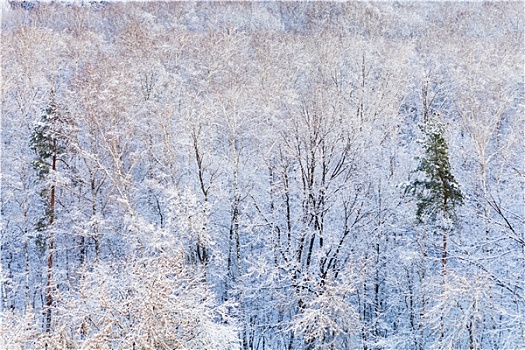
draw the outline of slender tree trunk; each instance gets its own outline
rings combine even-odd
[[[198,140],[198,133],[200,133],[200,127],[198,131],[193,128],[192,134],[194,150],[198,171],[198,177],[201,191],[204,197],[204,203],[208,203],[208,189],[205,184],[204,175],[205,168],[204,168],[202,155],[199,147]],[[196,247],[198,258],[201,264],[205,264],[208,260],[208,253],[206,245],[199,238]],[[206,206],[203,211],[203,215],[207,217]],[[206,231],[206,226],[204,226],[202,231]]]
[[[29,223],[28,216],[28,204],[27,199],[24,203],[23,216],[24,214],[24,244],[25,266],[25,288],[26,296],[25,294],[26,300],[26,307],[30,306],[31,301],[30,290],[30,266],[29,243],[30,240],[29,235],[29,231],[28,227]]]
[[[80,262],[80,266],[82,266],[85,264],[86,260],[86,255],[85,240],[84,236],[81,236],[79,240],[80,252],[80,259],[79,257]]]
[[[50,333],[51,329],[52,316],[53,294],[53,265],[54,243],[54,236],[53,227],[55,215],[55,192],[56,188],[54,182],[51,186],[50,202],[49,211],[49,229],[48,245],[47,268],[47,281],[45,303],[45,331]],[[52,168],[53,172],[56,171],[56,163],[57,159],[56,155],[53,155],[52,160]],[[56,150],[56,141],[53,141],[53,145]]]
[[[421,266],[420,277],[421,299],[421,307],[418,321],[420,341],[418,345],[418,350],[423,350],[426,344],[425,337],[425,327],[423,322],[426,312],[427,298],[427,294],[425,289],[426,269],[426,264],[428,255],[427,252],[426,243],[427,237],[426,230],[424,228],[420,243],[420,250]]]
[[[1,296],[0,315],[0,321],[3,321],[3,318],[4,312],[7,308],[7,299],[6,282],[4,281],[3,274],[4,274],[3,267],[3,262],[1,258],[0,260],[0,276],[3,278],[0,278],[0,292]],[[3,241],[4,240],[0,241],[0,257],[4,255],[2,249],[3,245]]]
[[[444,230],[442,238],[443,245],[442,260],[442,274],[444,278],[446,276],[447,258],[447,232],[448,231]]]
[[[100,252],[99,237],[99,232],[97,215],[96,194],[94,178],[93,178],[91,182],[92,183],[91,187],[92,197],[93,202],[92,205],[92,215],[95,220],[93,228],[93,237],[95,245],[95,261],[99,261]]]
[[[27,307],[30,303],[30,283],[29,279],[30,273],[30,262],[29,253],[28,240],[27,233],[26,231],[26,236],[24,244],[25,264],[25,281],[26,301],[26,305]]]

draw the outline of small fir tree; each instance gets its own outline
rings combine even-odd
[[[426,139],[423,141],[424,151],[424,155],[420,160],[419,166],[416,171],[424,174],[424,178],[415,180],[409,187],[418,199],[416,215],[420,223],[426,221],[435,222],[440,214],[446,219],[451,219],[456,221],[456,216],[455,209],[463,203],[463,196],[460,190],[459,185],[452,174],[449,160],[447,143],[443,135],[444,133],[443,126],[439,124],[428,124],[420,127]]]
[[[423,179],[415,179],[409,188],[418,200],[416,216],[420,224],[426,222],[433,225],[441,233],[442,243],[442,274],[444,277],[447,273],[447,245],[449,233],[452,229],[451,224],[457,223],[456,208],[463,203],[463,196],[457,182],[452,174],[448,154],[448,147],[444,136],[444,127],[440,124],[430,122],[420,127],[425,137],[423,143],[424,151],[424,155],[420,160],[419,166],[416,170],[424,175]]]
[[[64,150],[64,146],[61,145],[58,127],[61,118],[60,118],[57,105],[53,96],[51,101],[44,110],[39,121],[35,124],[30,140],[30,147],[36,152],[36,158],[32,161],[32,165],[37,174],[39,180],[44,183],[48,180],[48,176],[51,170],[56,171],[56,162],[59,156]],[[44,214],[38,221],[36,225],[37,232],[42,233],[50,224],[54,215],[54,211],[51,207],[54,197],[54,184],[43,186],[40,192],[41,197],[45,202]],[[37,244],[42,244],[40,235],[37,240]]]

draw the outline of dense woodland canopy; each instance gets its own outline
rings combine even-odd
[[[523,2],[97,2],[10,2],[2,2],[1,61],[1,136],[0,349],[512,349],[525,348],[524,77]]]

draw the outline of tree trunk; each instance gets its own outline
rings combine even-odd
[[[47,281],[45,303],[45,331],[50,333],[51,329],[52,314],[53,296],[53,264],[54,242],[54,238],[53,227],[55,215],[55,186],[54,181],[51,187],[50,201],[49,212],[49,229],[48,246],[47,269]],[[56,163],[57,159],[56,155],[53,155],[52,162],[52,168],[53,172],[56,171]],[[56,139],[53,143],[54,148],[56,149]]]

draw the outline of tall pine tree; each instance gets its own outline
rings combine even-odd
[[[44,313],[45,317],[45,328],[46,332],[50,331],[51,327],[54,287],[53,277],[54,235],[54,227],[56,216],[55,206],[56,200],[56,187],[55,174],[57,170],[57,164],[66,150],[68,136],[66,126],[69,124],[65,114],[61,113],[56,102],[54,91],[51,91],[51,97],[50,102],[43,111],[40,119],[36,124],[33,130],[30,141],[30,146],[36,152],[36,157],[32,163],[33,167],[36,171],[39,179],[43,185],[40,195],[44,203],[44,215],[38,220],[36,228],[39,234],[38,243],[47,250],[47,281],[46,285]]]
[[[447,142],[444,137],[444,126],[434,122],[430,122],[419,127],[425,136],[423,143],[424,151],[424,155],[421,159],[416,171],[423,175],[419,178],[412,182],[410,188],[418,200],[416,216],[420,223],[428,222],[437,226],[442,230],[442,241],[443,245],[442,258],[443,272],[445,274],[447,258],[447,238],[451,223],[457,223],[456,208],[463,203],[463,196],[460,190],[459,185],[452,174],[449,159]]]

